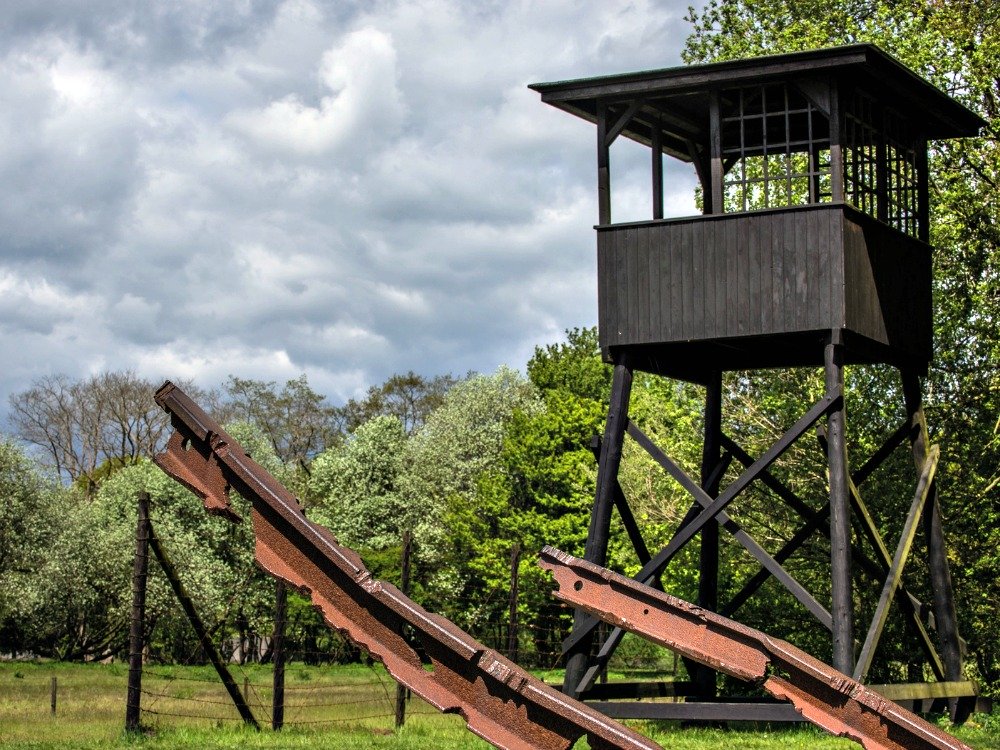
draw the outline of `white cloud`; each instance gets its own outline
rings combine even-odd
[[[504,3],[449,0],[360,4],[315,0],[185,0],[168,4],[46,2],[0,4],[0,241],[0,345],[6,353],[0,399],[49,372],[81,376],[103,368],[131,368],[149,377],[188,377],[208,387],[230,375],[283,380],[302,374],[336,400],[355,395],[394,372],[493,371],[501,362],[521,367],[535,344],[551,342],[563,328],[593,324],[596,314],[593,223],[596,219],[592,126],[542,104],[526,83],[677,64],[686,1]],[[648,164],[626,153],[616,162],[618,198],[630,212],[648,211]],[[668,205],[684,207],[690,181],[668,184]]]
[[[379,140],[396,132],[403,120],[405,109],[397,84],[396,53],[390,36],[374,28],[368,27],[349,33],[341,44],[325,52],[319,66],[318,79],[328,92],[315,107],[304,103],[299,94],[291,93],[259,110],[236,112],[228,119],[235,128],[266,147],[312,156],[336,150],[366,150],[379,145]]]

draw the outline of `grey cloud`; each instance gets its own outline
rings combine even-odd
[[[98,368],[132,368],[149,377],[190,377],[209,387],[229,374],[282,380],[306,371],[314,385],[338,399],[352,396],[395,371],[491,371],[503,362],[520,367],[533,346],[595,319],[593,127],[541,104],[526,83],[678,63],[683,4],[564,2],[521,4],[429,0],[425,3],[237,2],[218,3],[7,3],[0,10],[4,54],[0,96],[14,105],[0,112],[0,174],[6,194],[0,205],[0,272],[29,287],[45,285],[68,303],[0,307],[0,346],[21,344],[0,382],[6,394],[53,370],[80,377]],[[615,162],[620,197],[642,208],[649,164],[627,151]]]

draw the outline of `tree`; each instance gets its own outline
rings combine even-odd
[[[404,375],[396,374],[391,376],[380,386],[371,386],[363,400],[350,399],[342,409],[346,430],[353,431],[361,425],[381,415],[394,417],[401,423],[406,434],[412,434],[424,424],[431,412],[442,404],[446,393],[458,381],[450,375],[439,375],[429,379],[417,374],[411,370]]]
[[[22,439],[39,447],[51,461],[57,473],[71,482],[81,482],[88,494],[94,491],[99,468],[110,464],[112,468],[134,462],[141,456],[150,456],[163,447],[169,428],[169,418],[154,402],[152,396],[157,386],[127,370],[102,373],[85,380],[73,380],[64,375],[45,376],[34,381],[30,389],[10,396],[11,420]]]
[[[406,507],[397,490],[406,436],[400,421],[394,417],[382,415],[360,425],[342,445],[327,450],[314,461],[309,487],[315,503],[311,511],[312,519],[328,527],[341,542],[363,553],[363,549],[379,550],[398,547],[404,531],[417,523],[421,509]]]
[[[0,651],[11,652],[29,650],[27,640],[31,630],[22,617],[27,609],[25,595],[34,572],[42,565],[50,548],[60,529],[60,508],[63,492],[54,479],[46,478],[14,442],[4,436],[0,441],[0,497],[4,498],[0,506]]]
[[[304,373],[298,378],[290,380],[279,390],[274,382],[240,378],[230,375],[225,386],[226,399],[222,406],[222,419],[246,422],[257,426],[267,437],[274,452],[283,463],[297,466],[308,475],[311,460],[324,449],[338,441],[342,431],[341,413],[326,401],[326,397],[309,387],[307,377]]]

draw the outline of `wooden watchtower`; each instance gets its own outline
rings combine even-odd
[[[921,647],[937,681],[884,687],[884,694],[919,711],[944,698],[959,715],[974,706],[975,687],[963,678],[961,650],[934,478],[938,451],[928,443],[919,383],[932,353],[932,249],[928,244],[928,140],[975,135],[984,121],[872,45],[855,46],[530,86],[543,101],[596,124],[599,220],[597,229],[599,337],[605,358],[615,369],[585,557],[604,565],[612,507],[617,507],[644,567],[636,579],[653,586],[674,555],[696,535],[700,538],[699,605],[730,615],[772,576],[831,632],[834,667],[864,682],[891,604],[895,602]],[[693,664],[687,692],[672,685],[594,685],[623,634],[613,630],[597,644],[596,621],[578,611],[566,649],[565,693],[601,701],[601,709],[616,716],[691,719],[796,719],[787,704],[722,703],[713,671]],[[764,455],[753,458],[721,430],[721,384],[724,371],[823,366],[827,391]],[[702,476],[692,479],[628,419],[631,380],[636,370],[703,384],[706,390]],[[907,418],[876,453],[851,472],[845,447],[844,366],[887,362],[901,372]],[[617,480],[626,432],[692,494],[695,502],[667,547],[650,555]],[[898,445],[911,443],[918,485],[894,556],[880,534],[857,488]],[[652,219],[616,225],[611,214],[609,147],[620,136],[651,147]],[[803,527],[779,552],[770,555],[725,512],[752,482],[760,482],[803,517]],[[819,422],[829,469],[829,504],[817,512],[767,470],[774,460]],[[832,602],[819,602],[781,564],[816,531],[830,538]],[[702,188],[704,215],[663,219],[663,154],[694,165]],[[730,532],[762,568],[730,602],[718,601],[719,529]],[[902,585],[900,575],[919,526],[926,537],[934,604],[926,607]],[[857,567],[884,585],[874,619],[864,635],[853,610],[852,581]],[[682,703],[615,703],[652,694],[697,697]],[[724,489],[719,481],[733,460],[746,469]],[[862,529],[867,548],[851,539],[852,522]],[[937,633],[932,637],[924,618],[932,609]]]

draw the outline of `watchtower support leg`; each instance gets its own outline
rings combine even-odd
[[[946,680],[959,681],[963,679],[962,659],[952,581],[948,564],[942,526],[941,513],[936,481],[929,492],[924,512],[924,531],[927,543],[928,559],[933,595],[933,608]],[[930,448],[925,417],[923,412],[921,391],[918,377],[915,372],[905,370],[901,373],[908,420],[910,427],[910,439],[914,460],[918,473],[922,471]],[[960,724],[968,715],[960,716],[956,698],[948,701],[953,720]]]
[[[632,370],[625,358],[620,356],[615,363],[608,415],[600,452],[595,500],[590,522],[584,559],[602,566],[606,563],[612,509],[614,501],[625,433],[628,422],[628,408],[633,376]],[[568,654],[563,690],[567,695],[577,696],[577,688],[587,669],[593,638],[592,630],[586,637],[582,638]],[[576,610],[574,617],[574,631],[588,616],[581,610]]]
[[[833,666],[845,674],[852,675],[854,665],[853,642],[853,616],[851,536],[849,492],[850,479],[848,469],[845,435],[846,427],[844,402],[842,397],[839,404],[828,413],[827,430],[830,506],[832,606],[833,630]],[[838,336],[834,335],[824,349],[826,394],[843,393],[844,379],[844,347]]]
[[[717,498],[721,477],[715,470],[721,459],[721,416],[722,382],[721,371],[712,373],[706,385],[706,396],[704,418],[704,437],[701,473],[701,484],[707,495]],[[699,591],[698,605],[713,612],[718,611],[719,537],[719,523],[710,523],[701,530]],[[702,695],[714,697],[716,693],[716,671],[698,664],[693,679]]]

